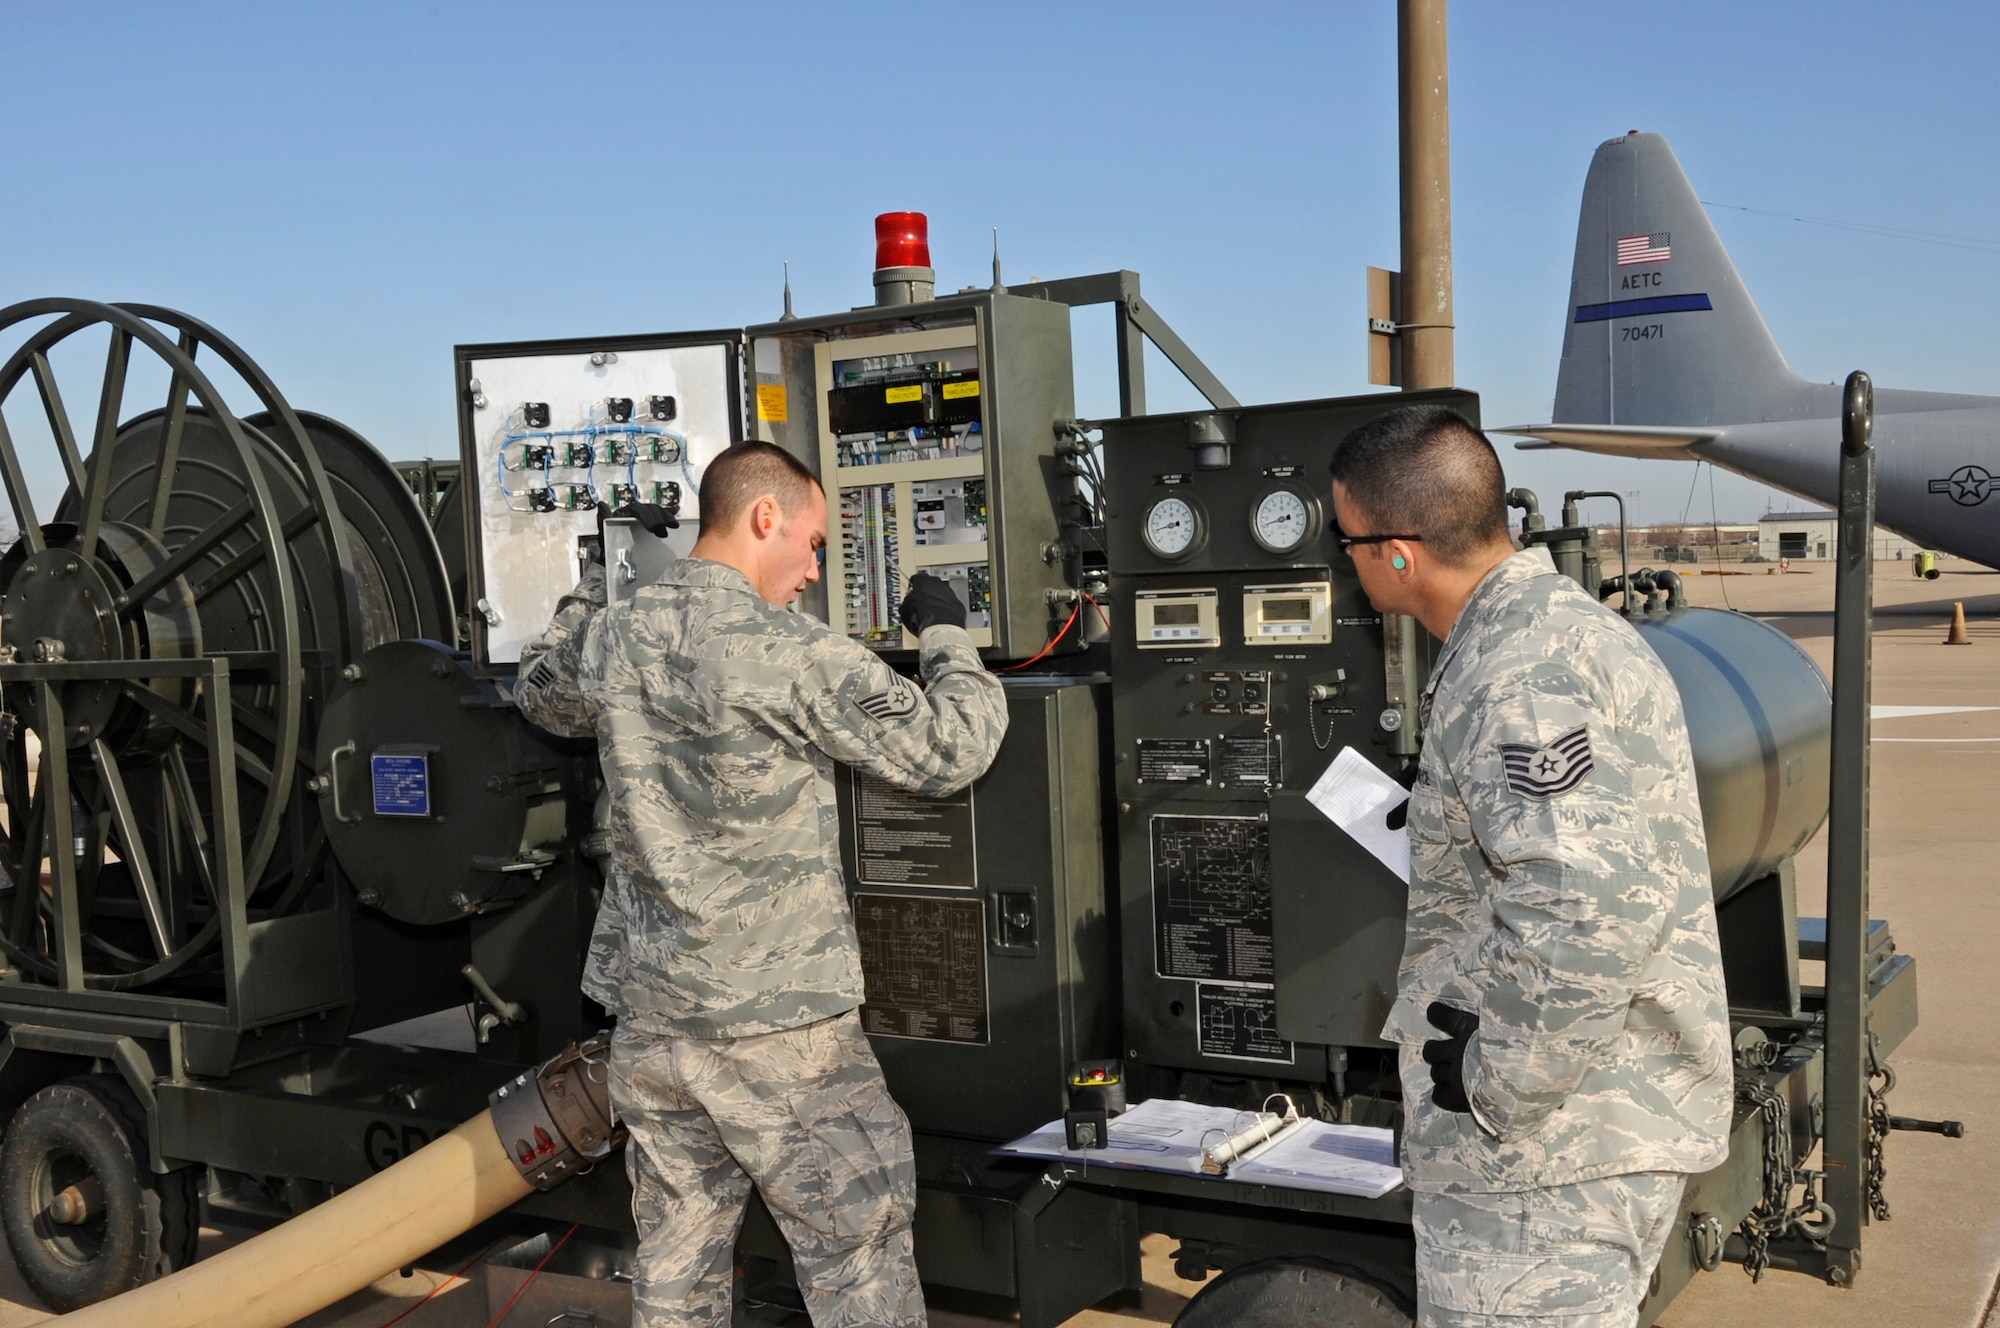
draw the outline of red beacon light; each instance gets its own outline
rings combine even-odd
[[[876,240],[876,267],[874,282],[877,306],[909,304],[932,300],[935,280],[928,244],[928,223],[926,215],[919,211],[879,213],[875,220]]]
[[[926,214],[912,211],[880,213],[875,219],[877,269],[900,267],[931,267],[929,251]]]

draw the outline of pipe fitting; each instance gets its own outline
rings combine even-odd
[[[520,1177],[539,1190],[549,1190],[610,1156],[625,1140],[626,1132],[615,1123],[609,1099],[609,1035],[600,1034],[579,1045],[575,1043],[531,1073],[525,1071],[497,1089],[489,1099],[494,1128]]]

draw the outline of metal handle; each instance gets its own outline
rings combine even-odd
[[[522,1023],[527,1019],[527,1011],[522,1005],[508,1000],[498,994],[488,981],[473,964],[468,963],[461,968],[461,974],[477,993],[493,1010],[499,1017],[501,1022],[510,1026]]]
[[[1868,449],[1872,431],[1874,408],[1874,397],[1871,380],[1865,372],[1857,370],[1848,375],[1843,392],[1843,451],[1850,456],[1859,456]]]
[[[343,812],[340,800],[341,785],[339,767],[340,757],[354,755],[357,749],[354,741],[350,740],[333,750],[329,755],[327,783],[331,794],[333,815],[336,821],[345,824],[359,824],[363,818],[358,814],[350,817]]]
[[[1711,1272],[1721,1265],[1724,1253],[1725,1233],[1719,1218],[1713,1213],[1704,1211],[1691,1214],[1688,1220],[1688,1236],[1691,1243],[1694,1262],[1701,1270]]]

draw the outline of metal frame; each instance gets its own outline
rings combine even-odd
[[[1149,339],[1212,405],[1219,408],[1237,408],[1241,403],[1159,315],[1140,298],[1140,274],[1129,270],[1009,286],[1009,293],[1081,307],[1110,303],[1114,305],[1119,372],[1120,416],[1146,415],[1144,345]]]
[[[1826,1086],[1823,1148],[1827,1199],[1837,1217],[1826,1250],[1825,1275],[1835,1285],[1850,1285],[1859,1271],[1862,1228],[1868,1212],[1870,1124],[1866,1100],[1871,1064],[1867,959],[1869,946],[1869,750],[1872,679],[1872,536],[1875,506],[1876,454],[1870,446],[1874,394],[1868,376],[1858,371],[1847,379],[1840,471],[1833,689],[1832,782],[1829,811],[1826,967]]]

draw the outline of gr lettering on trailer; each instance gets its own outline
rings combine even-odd
[[[371,1171],[380,1172],[410,1156],[447,1131],[431,1133],[416,1125],[375,1119],[365,1126],[363,1136],[364,1156]]]

